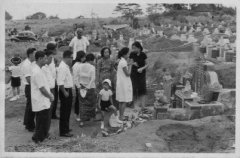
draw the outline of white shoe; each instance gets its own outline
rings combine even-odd
[[[15,96],[18,98],[16,99],[20,99],[20,96],[19,95]]]
[[[101,122],[101,129],[104,129],[104,122]]]
[[[17,96],[14,96],[14,97],[9,100],[11,101],[16,101],[17,100]]]
[[[119,117],[116,117],[116,119],[117,123],[122,124],[123,124],[123,121],[119,120]]]

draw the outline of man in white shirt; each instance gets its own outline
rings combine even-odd
[[[55,79],[53,75],[52,74],[52,73],[50,65],[52,62],[53,56],[53,52],[49,50],[45,50],[45,52],[47,59],[46,63],[42,68],[43,71],[46,77],[48,85],[49,85],[50,90],[53,95],[55,94]],[[54,100],[51,104],[49,115],[50,118],[52,118],[52,112],[54,104]],[[51,119],[49,122],[49,128],[50,130]]]
[[[29,48],[27,51],[27,57],[23,62],[21,68],[23,77],[22,75],[22,79],[24,84],[25,84],[25,88],[26,104],[26,105],[24,117],[24,123],[25,127],[28,131],[33,132],[35,127],[35,121],[34,123],[35,114],[32,110],[31,99],[31,88],[30,81],[32,70],[32,66],[35,59],[35,53],[36,49],[34,48]]]
[[[56,113],[58,101],[58,88],[56,80],[56,76],[57,70],[56,72],[58,62],[56,58],[55,57],[56,53],[57,54],[56,46],[57,47],[56,43],[50,42],[49,42],[46,47],[46,50],[51,51],[53,55],[52,60],[49,66],[49,67],[51,71],[52,77],[53,77],[55,81],[55,85],[54,90],[52,90],[53,95],[54,93],[54,99],[52,107],[52,119],[59,119],[59,118]]]
[[[44,51],[37,51],[35,55],[36,63],[33,67],[32,69],[31,84],[31,91],[32,109],[36,114],[36,126],[35,131],[32,137],[32,140],[36,143],[42,142],[42,141],[50,135],[48,133],[49,129],[49,122],[51,119],[49,116],[51,103],[54,99],[54,97],[50,90],[49,84],[47,79],[46,76],[41,68],[46,64],[47,60],[47,59],[46,55]]]
[[[75,63],[76,55],[78,51],[84,51],[86,53],[88,50],[89,43],[88,39],[84,36],[81,34],[83,34],[83,30],[82,28],[78,28],[76,32],[77,32],[77,36],[74,37],[71,41],[69,45],[70,48],[73,52],[73,62],[72,66]]]
[[[59,87],[59,91],[60,105],[60,119],[59,124],[60,136],[67,137],[71,137],[74,135],[70,134],[71,130],[70,128],[69,130],[69,121],[71,112],[72,102],[72,95],[73,79],[70,70],[70,65],[72,65],[73,56],[71,51],[68,50],[63,52],[63,59],[60,64],[57,71],[57,83]]]

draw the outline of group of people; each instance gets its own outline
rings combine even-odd
[[[76,117],[80,127],[84,126],[86,121],[95,120],[96,113],[96,109],[101,110],[103,118],[106,112],[113,110],[118,119],[118,123],[123,123],[125,107],[135,101],[139,100],[143,108],[145,104],[146,86],[146,70],[148,66],[146,61],[147,57],[140,43],[135,41],[132,45],[132,51],[130,55],[130,48],[124,47],[118,53],[118,59],[114,61],[111,57],[111,50],[107,47],[102,48],[101,52],[101,58],[95,62],[96,58],[94,54],[88,52],[87,49],[89,43],[86,38],[82,34],[83,29],[77,29],[77,36],[73,38],[69,46],[71,48],[63,52],[62,60],[59,64],[55,58],[57,52],[55,43],[48,43],[46,50],[37,50],[34,48],[27,49],[27,57],[22,64],[23,82],[25,85],[25,95],[27,99],[24,121],[25,128],[30,131],[34,131],[32,139],[36,143],[40,142],[49,137],[49,132],[51,119],[58,119],[56,112],[57,103],[59,96],[60,104],[59,133],[61,137],[72,137],[71,130],[69,126],[69,122],[73,100],[73,88],[76,92],[74,109]],[[100,128],[104,129],[104,123],[102,120]],[[34,119],[36,116],[36,122]]]

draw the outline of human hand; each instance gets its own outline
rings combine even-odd
[[[66,98],[69,97],[69,94],[66,90],[64,94],[64,95]]]
[[[53,102],[54,100],[54,96],[51,92],[50,99],[50,101]]]
[[[137,68],[138,66],[137,62],[133,62],[132,65],[136,66]]]
[[[141,68],[140,67],[137,71],[140,73],[142,73],[143,69]]]

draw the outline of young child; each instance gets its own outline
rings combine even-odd
[[[111,86],[111,81],[109,79],[105,79],[102,83],[103,88],[99,93],[98,108],[101,109],[102,114],[102,118],[103,118],[101,122],[101,129],[104,129],[104,120],[105,112],[110,112],[108,111],[113,110],[115,115],[115,116],[119,115],[117,113],[117,109],[113,106],[113,102],[112,97],[113,94],[110,88]],[[122,121],[118,120],[117,121],[118,123],[122,123]],[[117,118],[119,117],[117,117],[115,117]]]
[[[21,74],[21,67],[20,69],[21,57],[20,59],[19,55],[16,55],[10,60],[13,65],[14,66],[10,66],[8,69],[11,73],[11,83],[13,94],[13,98],[10,99],[10,101],[15,101],[20,98],[20,94],[21,78],[20,80]]]

